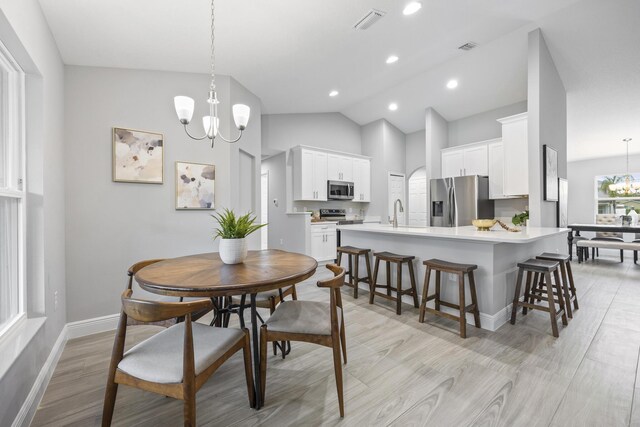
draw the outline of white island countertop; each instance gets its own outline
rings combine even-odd
[[[389,224],[368,224],[349,225],[339,225],[337,230],[373,233],[377,233],[391,235],[420,237],[441,239],[460,240],[494,243],[527,243],[553,236],[561,234],[565,234],[569,232],[569,228],[531,227],[524,228],[519,232],[511,232],[501,229],[498,224],[490,231],[478,231],[474,226],[450,227],[423,227],[401,226],[394,228]]]

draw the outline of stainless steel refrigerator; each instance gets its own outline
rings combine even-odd
[[[494,201],[489,199],[489,182],[488,177],[474,175],[448,178],[434,179],[430,180],[430,190],[431,226],[451,227],[472,225],[471,220],[476,219],[494,219]]]

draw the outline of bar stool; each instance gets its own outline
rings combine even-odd
[[[563,325],[567,325],[567,318],[565,310],[565,304],[560,283],[561,283],[558,270],[559,266],[559,262],[531,258],[524,262],[516,264],[519,268],[516,282],[516,286],[510,323],[515,324],[518,307],[523,306],[523,315],[527,315],[527,309],[534,309],[544,311],[549,313],[554,337],[559,337],[557,322],[557,318],[561,316]],[[531,292],[532,278],[533,274],[533,283],[537,283],[539,276],[544,276],[545,282],[553,286],[546,286],[546,297],[541,293],[534,296],[538,301],[543,300],[548,302],[548,306],[534,304]],[[520,294],[523,275],[526,270],[527,273],[524,300],[521,302],[519,298]],[[559,310],[556,310],[555,303],[559,304]],[[552,272],[555,279],[555,283],[551,278]],[[555,294],[552,288],[555,287]],[[558,296],[557,300],[554,295]]]
[[[375,295],[394,301],[396,301],[396,314],[401,315],[401,296],[407,294],[413,297],[415,309],[419,307],[418,300],[413,263],[415,256],[410,256],[400,255],[388,252],[380,252],[374,253],[375,261],[373,280],[370,286],[370,298],[369,303],[373,304]],[[411,289],[402,290],[402,265],[407,262],[411,285]],[[386,261],[386,285],[378,285],[377,280],[380,261]],[[397,265],[397,284],[395,288],[391,286],[391,265],[392,263]],[[377,287],[386,289],[386,294],[376,291]],[[392,291],[396,291],[396,297],[391,296]]]
[[[474,275],[473,271],[477,269],[477,265],[456,263],[435,259],[431,259],[423,262],[426,267],[424,286],[419,319],[420,323],[424,323],[425,317],[425,313],[428,312],[443,317],[458,321],[460,330],[460,337],[466,338],[466,312],[473,313],[476,328],[481,328]],[[441,284],[441,272],[452,273],[458,275],[459,295],[459,303],[455,304],[441,300],[440,296]],[[465,296],[464,275],[468,275],[469,285],[472,303],[465,307]],[[431,270],[435,271],[435,294],[428,296]],[[457,316],[441,311],[440,306],[443,306],[459,310],[459,316]],[[426,306],[427,302],[435,298],[435,309]]]
[[[553,261],[557,261],[559,264],[562,281],[562,285],[564,293],[566,310],[568,318],[573,318],[573,314],[571,305],[573,302],[573,309],[578,310],[579,308],[574,282],[569,255],[554,253],[546,253],[546,252],[536,257],[538,259]],[[533,286],[532,294],[544,293],[543,287],[546,287],[546,284],[540,275],[540,281],[534,281]]]
[[[348,260],[348,271],[344,274],[349,276],[349,282],[345,282],[345,285],[354,288],[353,296],[356,300],[358,297],[358,283],[363,282],[371,285],[371,272],[369,256],[371,250],[349,246],[341,246],[337,248],[337,265],[340,266],[341,264],[343,254],[347,254]],[[366,261],[367,277],[359,278],[359,256],[364,256]]]

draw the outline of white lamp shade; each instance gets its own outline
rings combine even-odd
[[[188,124],[191,120],[193,115],[194,109],[194,101],[192,98],[185,96],[175,96],[174,99],[174,103],[177,115],[181,123]]]
[[[209,138],[215,137],[217,135],[219,123],[219,119],[216,117],[213,121],[213,127],[211,127],[211,116],[204,116],[203,119],[203,126],[206,133]]]
[[[232,108],[233,116],[236,127],[240,130],[244,130],[248,123],[250,116],[250,107],[246,105],[242,104],[235,104]]]

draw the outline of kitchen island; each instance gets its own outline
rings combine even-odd
[[[395,228],[388,224],[338,225],[342,245],[347,245],[370,249],[374,252],[387,251],[416,257],[414,264],[419,293],[421,298],[425,271],[422,261],[432,258],[439,258],[447,261],[479,265],[475,275],[482,329],[495,330],[507,321],[509,316],[514,294],[517,263],[545,252],[563,252],[566,248],[566,236],[569,229],[532,227],[524,228],[519,232],[510,232],[500,229],[497,224],[492,231],[477,231],[473,226],[457,227],[412,227],[402,226]],[[458,290],[454,276],[442,273],[442,299],[456,303]],[[385,269],[382,264],[378,274],[378,284],[386,283]],[[403,289],[408,288],[410,282],[406,270],[403,274]],[[473,324],[472,314],[468,314],[467,322]],[[360,277],[367,274],[361,266]],[[360,284],[361,288],[367,289],[367,284]],[[412,303],[405,295],[405,302]]]

